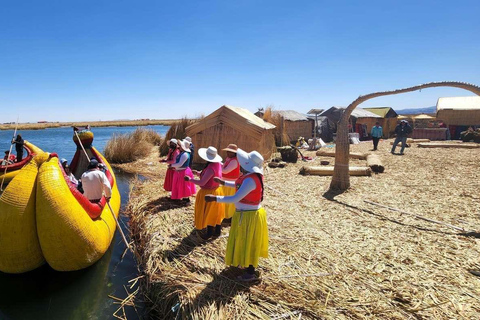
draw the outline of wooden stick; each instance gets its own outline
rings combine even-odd
[[[129,244],[122,229],[121,228],[120,224],[108,200],[107,202],[106,202],[109,208],[112,215],[115,220],[116,223],[119,231],[127,248],[133,253],[133,251],[129,245]]]
[[[422,216],[404,211],[399,209],[394,208],[380,204],[366,200],[364,200],[364,202],[381,207],[386,208],[390,210],[400,212],[400,213],[410,215],[422,220],[446,226],[463,232],[467,232],[468,231],[460,227],[432,219],[426,218]]]
[[[4,173],[2,179],[1,185],[0,187],[0,191],[3,191],[3,187],[4,181],[8,166],[8,158],[5,167]],[[13,137],[12,141],[13,139],[14,141],[15,137],[17,131],[19,119],[19,118],[17,115],[17,120],[13,136]],[[8,156],[9,158],[12,151],[13,143],[11,143]]]
[[[89,162],[90,160],[90,156],[89,158],[88,154],[85,149],[81,141],[77,132],[78,131],[74,131],[75,134],[81,147],[85,154],[88,160]]]

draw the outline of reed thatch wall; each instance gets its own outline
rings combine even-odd
[[[465,126],[474,125],[480,125],[480,109],[472,110],[453,110],[439,110],[437,113],[437,119],[442,121],[449,125],[461,125]]]
[[[303,137],[306,139],[312,138],[313,137],[313,133],[314,121],[294,121],[284,120],[284,128],[291,141],[291,142],[296,141],[299,137]]]
[[[196,149],[214,146],[224,158],[226,154],[220,150],[226,147],[231,143],[237,144],[238,147],[247,151],[257,150],[267,160],[275,149],[274,131],[275,126],[262,120],[249,111],[245,109],[229,106],[222,106],[214,112],[190,126],[186,128],[186,134],[191,137]],[[204,162],[195,151],[194,162]]]

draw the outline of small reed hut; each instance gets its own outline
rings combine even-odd
[[[393,136],[398,119],[398,114],[390,107],[370,107],[368,108],[363,108],[363,109],[371,112],[383,118],[378,120],[383,128],[383,138],[389,138]],[[371,126],[370,129],[371,131]]]
[[[468,96],[464,97],[447,97],[439,98],[437,102],[437,110],[436,119],[443,121],[448,128],[452,139],[460,139],[460,133],[467,130],[471,126],[475,128],[480,127],[480,96]]]
[[[303,114],[293,110],[275,110],[271,112],[273,116],[279,116],[281,120],[281,125],[284,127],[279,129],[282,130],[287,134],[289,138],[292,143],[296,141],[299,137],[303,137],[307,140],[313,136],[314,121],[310,120],[307,116]]]
[[[349,119],[350,125],[350,132],[355,132],[359,133],[360,139],[364,139],[368,138],[371,129],[375,124],[378,120],[380,122],[382,118],[378,115],[369,111],[356,107],[352,112]],[[345,108],[341,107],[331,107],[319,115],[322,116],[326,116],[331,121],[336,124],[339,120]]]
[[[246,109],[224,105],[207,116],[191,125],[186,128],[186,135],[191,137],[196,149],[212,146],[216,148],[222,156],[225,156],[221,150],[232,143],[248,152],[255,150],[262,154],[264,159],[268,159],[275,150],[274,130],[275,126],[256,116]],[[194,156],[194,162],[204,162],[196,153]]]

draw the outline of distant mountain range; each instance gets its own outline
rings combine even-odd
[[[401,115],[412,114],[432,113],[436,113],[436,106],[430,106],[432,107],[417,108],[407,109],[395,110],[397,114]]]

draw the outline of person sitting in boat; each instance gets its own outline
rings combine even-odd
[[[65,166],[69,164],[68,163],[67,159],[63,158],[61,158],[60,161],[61,164],[64,169],[65,169]]]
[[[228,181],[233,183],[239,178],[240,174],[240,167],[239,163],[237,159],[237,150],[238,148],[236,144],[230,144],[222,150],[227,152],[227,157],[223,165],[222,172],[222,176],[223,180]],[[235,205],[232,203],[225,203],[225,218],[226,222],[229,222],[235,212]],[[222,187],[225,196],[230,196],[234,195],[236,190],[235,187],[229,187],[226,185]]]
[[[15,148],[17,156],[16,157],[16,162],[21,162],[23,158],[23,155],[24,141],[21,135],[22,134],[18,134],[16,138],[17,139],[12,140],[12,144],[15,144]]]
[[[16,159],[16,156],[10,153],[10,150],[6,150],[5,153],[5,155],[1,164],[2,165],[10,165],[14,163]]]
[[[175,169],[173,177],[171,199],[173,200],[186,199],[186,201],[189,201],[189,197],[195,194],[196,190],[195,186],[192,182],[183,180],[185,176],[193,178],[192,170],[188,166],[189,160],[191,156],[189,147],[190,147],[189,141],[184,140],[180,140],[178,144],[180,148],[180,152],[176,159],[175,163],[170,166]]]
[[[168,141],[169,147],[168,153],[165,159],[160,160],[160,162],[164,162],[168,164],[167,172],[166,173],[163,187],[165,191],[172,191],[173,176],[175,171],[176,170],[170,166],[177,161],[175,160],[180,153],[180,152],[177,139],[173,138]]]
[[[112,192],[110,183],[107,178],[105,174],[99,168],[99,162],[95,159],[90,161],[86,172],[82,174],[81,178],[82,186],[84,191],[84,195],[88,198],[90,202],[97,203],[101,200],[103,193],[108,200],[111,196]]]
[[[216,148],[210,146],[207,148],[201,148],[198,150],[198,154],[203,160],[207,161],[205,168],[199,173],[200,179],[192,179],[188,176],[185,176],[185,181],[190,181],[197,185],[201,188],[196,197],[195,203],[194,220],[195,229],[199,232],[206,228],[206,233],[201,237],[206,240],[212,237],[218,238],[221,234],[221,224],[225,214],[225,207],[223,203],[207,203],[204,198],[205,195],[212,194],[222,196],[223,192],[218,182],[213,179],[216,177],[222,178],[222,158],[218,154]]]
[[[66,174],[70,181],[73,183],[75,187],[78,187],[78,181],[75,177],[71,171],[71,169],[69,165],[67,164],[66,163],[63,167]]]
[[[264,189],[263,178],[263,158],[256,150],[248,153],[239,148],[237,151],[237,158],[244,174],[237,179],[235,183],[228,182],[221,179],[214,179],[221,184],[236,187],[237,191],[234,196],[227,196],[205,195],[205,202],[215,201],[223,203],[235,203],[236,210],[232,219],[231,227],[227,244],[225,263],[229,266],[239,266],[245,268],[246,272],[241,276],[237,278],[242,281],[249,281],[259,279],[255,272],[260,257],[268,258],[268,230],[267,226],[266,213],[261,204],[263,200]]]

